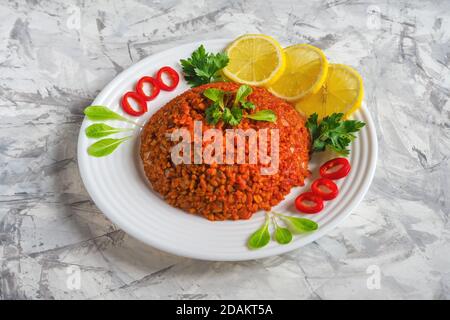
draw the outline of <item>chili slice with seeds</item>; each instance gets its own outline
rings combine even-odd
[[[346,158],[337,158],[330,160],[325,163],[321,166],[319,171],[321,176],[324,178],[330,179],[334,180],[343,178],[343,177],[347,176],[351,169],[351,166],[349,162]]]
[[[339,191],[337,186],[332,180],[324,178],[318,178],[312,183],[311,188],[312,193],[313,193],[319,196],[324,200],[331,200],[337,197]]]
[[[134,92],[130,91],[130,92],[125,93],[122,98],[121,103],[123,110],[130,115],[135,116],[140,116],[146,112],[147,112],[147,104],[144,98],[136,92]],[[135,100],[135,101],[138,105],[141,109],[137,111],[132,108],[128,100],[129,98]]]
[[[152,77],[148,76],[144,76],[137,82],[135,90],[141,96],[147,101],[149,101],[153,100],[159,95],[160,91],[159,81],[156,79]],[[150,95],[146,95],[144,91],[144,84],[147,83],[151,85],[151,93]]]
[[[179,82],[179,76],[177,72],[172,68],[167,66],[165,66],[160,69],[157,73],[156,79],[158,80],[160,89],[167,91],[171,91],[175,89],[177,86]],[[171,80],[171,83],[172,84],[168,85],[163,82],[162,76],[164,73],[168,75]]]
[[[302,213],[304,213],[311,214],[320,212],[323,208],[324,207],[323,200],[320,196],[317,195],[312,192],[306,192],[301,194],[296,198],[295,203],[296,209]],[[310,204],[313,203],[312,205]]]

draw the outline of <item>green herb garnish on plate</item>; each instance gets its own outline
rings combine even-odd
[[[94,121],[101,121],[114,120],[127,122],[139,127],[143,127],[135,122],[126,118],[104,106],[89,106],[84,109],[84,113],[89,120]],[[132,137],[133,136],[128,136],[118,139],[108,138],[97,141],[88,147],[87,151],[90,156],[99,157],[107,156],[116,150],[119,145]],[[103,123],[96,123],[89,126],[85,129],[85,133],[88,138],[98,139],[113,134],[123,132],[131,131],[134,129],[128,128],[116,128]]]
[[[270,218],[267,214],[266,219],[264,225],[261,227],[251,235],[249,239],[247,244],[250,249],[257,249],[261,248],[265,246],[270,242],[270,238],[269,227]]]
[[[291,242],[293,237],[291,232],[288,228],[280,226],[277,222],[274,216],[272,219],[275,229],[273,237],[280,244],[287,244]]]
[[[284,222],[289,230],[294,234],[300,234],[314,231],[318,229],[318,224],[315,222],[311,220],[305,218],[289,216],[280,214],[278,213],[273,213],[277,216]]]
[[[248,249],[259,249],[267,245],[270,241],[270,222],[272,222],[274,229],[272,237],[278,244],[283,245],[289,244],[293,240],[293,235],[298,235],[312,232],[318,229],[318,224],[311,220],[304,218],[285,215],[274,212],[266,213],[266,219],[263,226],[254,232],[249,238],[247,242]],[[276,218],[279,218],[285,225],[284,227],[278,224]]]
[[[94,121],[98,121],[115,120],[122,121],[134,124],[135,125],[140,126],[140,125],[126,118],[115,112],[104,106],[89,106],[84,109],[84,113],[87,117],[90,120]]]
[[[365,123],[357,120],[342,120],[344,113],[334,113],[325,117],[319,122],[317,113],[314,113],[307,119],[306,126],[309,130],[311,138],[311,152],[321,152],[329,149],[343,156],[348,156],[350,151],[347,148],[356,137],[353,133],[358,132],[361,128],[365,126]]]
[[[194,87],[213,82],[224,81],[220,71],[222,69],[228,64],[229,60],[228,56],[224,53],[220,52],[216,54],[206,52],[205,47],[201,44],[198,49],[193,52],[189,58],[180,60],[184,74],[185,79],[191,87]]]
[[[129,136],[122,138],[118,139],[108,138],[100,140],[89,146],[87,150],[89,155],[96,157],[101,157],[106,156],[110,154],[122,143],[131,138],[131,136]]]
[[[131,131],[134,129],[130,128],[115,128],[103,123],[96,123],[89,126],[85,129],[85,133],[88,138],[101,138],[115,133]]]

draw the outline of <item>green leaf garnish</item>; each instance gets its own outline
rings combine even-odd
[[[265,246],[269,243],[270,239],[270,234],[268,229],[269,227],[269,223],[270,219],[267,215],[266,218],[264,225],[252,234],[249,239],[247,243],[248,247],[251,249],[257,249],[261,248]]]
[[[253,103],[249,101],[244,101],[246,102],[241,103],[241,106],[245,109],[254,110],[256,107]]]
[[[243,114],[242,109],[238,107],[232,107],[231,109],[226,107],[223,113],[222,120],[226,123],[232,126],[236,126],[237,125],[241,122]]]
[[[122,121],[134,124],[140,126],[140,125],[120,115],[115,112],[104,106],[89,106],[84,109],[84,114],[86,115],[89,120],[96,121],[115,120]]]
[[[278,213],[274,213],[281,218],[286,225],[289,230],[294,234],[299,234],[314,231],[318,229],[318,224],[315,222],[311,220],[304,218],[295,217],[283,215]]]
[[[113,134],[121,132],[130,131],[134,129],[128,128],[115,128],[103,123],[97,123],[89,126],[85,129],[85,133],[88,138],[100,138]]]
[[[357,120],[342,120],[344,113],[334,113],[324,118],[319,122],[317,113],[313,113],[307,120],[306,125],[310,133],[311,139],[311,152],[319,152],[324,151],[328,148],[340,155],[344,156],[348,156],[350,150],[347,148],[356,137],[353,133],[358,132],[361,128],[365,126],[365,123]]]
[[[269,109],[265,110],[261,110],[255,113],[247,115],[245,115],[245,117],[251,119],[260,121],[275,122],[276,122],[277,118],[276,114],[271,110]]]
[[[132,136],[128,136],[123,138],[117,139],[107,138],[96,142],[88,147],[87,151],[89,155],[96,157],[101,157],[106,156],[110,154],[122,143],[130,138]]]
[[[219,53],[215,54],[207,52],[202,44],[198,49],[193,52],[189,58],[180,60],[186,81],[193,87],[200,86],[200,85],[223,80],[219,71],[225,67],[228,64],[229,60],[228,56],[224,53]]]
[[[218,123],[221,118],[222,118],[223,112],[219,105],[219,103],[213,103],[212,105],[205,110],[206,120],[209,123],[214,125]]]
[[[288,228],[280,227],[277,223],[275,218],[273,216],[273,222],[275,226],[274,237],[276,241],[280,244],[287,244],[291,242],[293,237],[291,232]]]
[[[224,93],[226,93],[222,90],[214,88],[209,88],[205,90],[204,89],[203,95],[214,102],[222,102],[223,104]]]
[[[247,101],[246,100],[247,96],[248,96],[252,93],[252,89],[250,86],[246,85],[241,85],[238,89],[236,93],[235,98],[233,105],[233,106],[237,107],[239,104],[240,103],[242,104]]]
[[[267,245],[270,240],[269,225],[272,220],[274,227],[273,239],[282,245],[290,243],[293,238],[293,234],[301,234],[314,231],[318,229],[318,224],[311,220],[303,218],[288,216],[274,212],[267,213],[264,225],[251,235],[246,245],[251,249],[258,249]],[[276,218],[278,217],[281,219],[288,228],[278,225]]]
[[[305,123],[306,126],[309,130],[312,141],[314,141],[318,138],[319,134],[318,115],[317,113],[313,113],[307,120],[306,125]]]
[[[245,114],[244,116],[243,110],[251,110],[255,109],[255,105],[251,102],[245,100],[252,92],[252,87],[245,85],[241,85],[236,92],[232,106],[230,101],[232,97],[232,93],[215,88],[209,88],[203,91],[203,96],[214,102],[205,110],[206,120],[209,124],[216,124],[221,120],[226,124],[233,126],[237,125],[241,122],[243,117],[244,117],[259,121],[268,121],[272,122],[276,121],[276,114],[271,110],[262,110],[252,114]]]

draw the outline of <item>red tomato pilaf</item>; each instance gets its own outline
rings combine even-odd
[[[279,128],[279,164],[278,173],[271,175],[260,175],[261,164],[183,164],[175,165],[171,159],[171,148],[179,142],[172,142],[168,137],[173,130],[183,128],[189,129],[193,137],[194,120],[203,121],[203,131],[214,127],[205,122],[205,109],[212,103],[201,94],[207,88],[212,87],[235,92],[239,88],[238,84],[224,82],[204,85],[187,91],[172,100],[154,114],[150,119],[143,130],[141,137],[140,155],[143,163],[145,173],[154,190],[163,196],[167,203],[191,213],[201,215],[212,221],[229,219],[233,220],[248,219],[258,210],[269,210],[283,200],[293,187],[304,185],[304,180],[309,174],[308,168],[309,135],[305,125],[305,119],[297,113],[291,105],[262,88],[253,87],[253,92],[247,99],[256,105],[256,110],[271,109],[277,114],[277,123],[256,121],[244,118],[239,125],[233,128],[248,129]],[[220,121],[214,128],[224,131],[228,128]],[[192,155],[194,149],[192,144]]]

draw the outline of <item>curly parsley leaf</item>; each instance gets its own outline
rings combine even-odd
[[[231,109],[229,108],[225,108],[223,115],[223,121],[228,124],[232,126],[234,126],[238,125],[241,121],[243,116],[243,112],[241,108],[237,107],[232,107]]]
[[[223,113],[218,103],[213,103],[212,105],[207,108],[205,112],[206,116],[206,121],[209,123],[214,125],[217,124],[222,117]]]
[[[307,119],[306,126],[309,130],[312,141],[315,141],[318,137],[319,131],[318,118],[318,114],[316,113],[314,113]]]
[[[357,120],[342,120],[344,113],[334,113],[324,118],[319,122],[317,113],[314,113],[307,119],[306,126],[309,130],[311,138],[311,152],[319,152],[324,151],[328,148],[340,155],[344,156],[348,156],[350,150],[347,148],[356,137],[353,133],[358,132],[361,128],[365,126],[365,123]]]
[[[204,91],[203,95],[213,102],[206,110],[206,121],[211,124],[216,124],[221,120],[226,124],[233,126],[237,125],[242,121],[243,117],[259,121],[263,121],[276,122],[276,114],[271,110],[261,110],[252,114],[244,114],[244,110],[253,110],[256,108],[254,104],[246,99],[252,92],[252,88],[246,85],[240,85],[233,100],[232,94],[234,93],[214,88],[209,88]]]
[[[193,87],[199,86],[205,84],[222,80],[222,78],[219,71],[225,67],[228,64],[229,60],[228,56],[224,53],[219,53],[215,54],[207,52],[202,44],[198,49],[193,52],[189,58],[180,60],[186,81]]]

